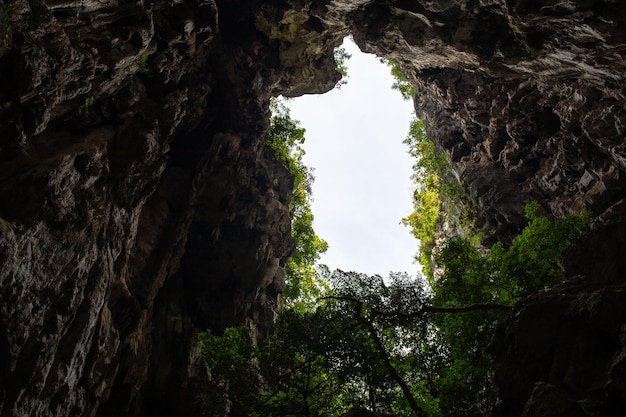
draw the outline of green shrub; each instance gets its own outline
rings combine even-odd
[[[562,262],[568,250],[577,238],[590,227],[591,219],[589,213],[574,214],[553,220],[537,215],[538,204],[532,203],[525,208],[529,223],[508,249],[498,242],[488,251],[481,250],[468,238],[453,238],[446,241],[435,262],[444,272],[433,284],[433,304],[441,306],[460,306],[480,303],[487,304],[513,305],[520,298],[549,288],[563,279],[564,273]],[[447,347],[449,364],[443,371],[438,390],[441,394],[440,402],[445,415],[456,416],[483,416],[498,400],[492,380],[491,357],[486,350],[495,328],[503,313],[495,311],[479,311],[468,314],[436,317],[435,321],[442,344]]]
[[[346,62],[351,58],[351,54],[350,54],[342,47],[338,47],[340,48],[335,48],[334,53],[334,57],[336,64],[336,70],[340,73],[342,77],[340,81],[336,84],[335,88],[340,88],[348,82],[348,70]]]
[[[275,152],[276,158],[280,160],[294,177],[294,183],[290,210],[291,214],[291,234],[295,244],[295,253],[285,267],[287,286],[283,294],[284,298],[288,303],[302,302],[310,302],[318,296],[317,290],[320,284],[314,266],[321,254],[327,250],[328,244],[316,234],[313,228],[314,215],[311,210],[311,201],[313,176],[310,168],[304,165],[302,159],[305,153],[301,145],[305,142],[305,129],[301,128],[298,121],[291,118],[288,107],[275,100],[272,104],[272,116],[268,133],[268,144]]]
[[[381,58],[381,62],[389,66],[391,71],[391,75],[393,76],[395,81],[392,85],[392,89],[399,91],[401,95],[404,100],[412,100],[415,95],[415,88],[409,81],[402,71],[400,70],[398,62],[394,60]]]
[[[403,141],[408,147],[408,152],[415,160],[412,178],[415,187],[413,197],[413,212],[401,221],[403,225],[410,227],[411,232],[420,243],[417,259],[423,267],[423,272],[429,279],[433,279],[433,271],[431,263],[432,253],[435,245],[442,212],[455,213],[462,204],[462,191],[459,185],[452,182],[448,173],[451,168],[450,164],[444,152],[437,150],[435,144],[427,137],[424,125],[421,120],[415,119],[412,123],[407,138]]]

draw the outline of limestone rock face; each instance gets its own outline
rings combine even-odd
[[[195,341],[198,331],[248,322],[260,337],[271,327],[284,283],[283,265],[292,253],[289,214],[292,180],[264,143],[270,96],[322,93],[338,82],[332,51],[350,33],[363,50],[396,60],[416,87],[416,110],[440,148],[449,152],[454,165],[452,175],[460,180],[488,239],[506,241],[524,226],[523,204],[536,199],[550,216],[590,208],[598,226],[567,264],[570,281],[552,292],[523,301],[503,324],[494,345],[504,414],[548,415],[545,406],[566,415],[606,415],[624,403],[623,286],[625,275],[623,234],[626,158],[625,140],[626,11],[614,0],[358,0],[292,0],[269,2],[250,0],[130,1],[14,0],[0,5],[0,330],[0,416],[93,416],[194,415],[195,387],[205,377]]]
[[[430,136],[449,152],[454,165],[454,175],[462,184],[477,211],[478,219],[487,235],[505,241],[523,225],[523,206],[531,200],[538,200],[548,214],[561,215],[586,208],[598,216],[623,199],[625,159],[624,144],[625,109],[623,84],[625,75],[624,47],[626,39],[621,29],[626,15],[614,1],[451,1],[369,2],[352,12],[355,41],[365,50],[396,59],[416,86],[416,112],[424,121]]]
[[[77,416],[142,415],[158,409],[157,415],[189,415],[196,399],[191,384],[203,375],[196,344],[197,332],[208,328],[218,331],[229,325],[248,323],[262,335],[272,325],[284,284],[283,265],[292,252],[289,211],[293,180],[263,142],[269,116],[269,97],[283,93],[325,92],[340,78],[334,69],[333,48],[343,36],[313,30],[297,45],[301,17],[289,34],[262,32],[257,26],[281,28],[282,11],[265,9],[261,2],[203,1],[178,2],[16,1],[2,5],[0,51],[0,235],[0,416]]]

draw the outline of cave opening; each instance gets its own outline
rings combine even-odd
[[[314,169],[313,197],[312,210],[315,217],[315,231],[329,243],[329,250],[321,257],[321,263],[329,266],[332,270],[338,268],[385,276],[391,271],[415,274],[420,268],[414,261],[418,243],[407,228],[400,224],[401,219],[409,215],[412,209],[412,160],[403,141],[415,116],[412,101],[404,100],[399,92],[392,89],[394,79],[388,66],[374,55],[363,53],[350,38],[346,38],[342,46],[351,57],[347,60],[348,74],[347,83],[323,95],[307,95],[289,100],[288,105],[294,118],[300,121],[306,132],[304,163]]]

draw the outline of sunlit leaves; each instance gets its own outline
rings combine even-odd
[[[399,91],[402,96],[404,100],[412,100],[415,95],[415,88],[400,69],[398,62],[394,60],[381,59],[381,61],[389,66],[391,71],[391,74],[394,78],[394,82],[392,85],[392,89]]]
[[[589,213],[574,214],[558,218],[552,221],[545,217],[538,216],[536,213],[539,208],[537,204],[529,204],[526,209],[526,214],[530,221],[528,225],[514,241],[510,248],[506,249],[499,243],[493,246],[491,250],[490,258],[495,267],[497,276],[493,279],[502,282],[509,282],[514,284],[518,295],[527,295],[552,286],[563,279],[564,271],[562,261],[566,252],[581,233],[589,228],[591,224],[591,218]]]
[[[434,143],[428,138],[422,121],[416,119],[412,122],[409,134],[404,142],[408,147],[408,151],[415,161],[413,168],[414,172],[412,178],[415,186],[413,202],[414,209],[412,213],[402,220],[403,225],[411,227],[411,233],[419,240],[420,244],[418,259],[427,277],[432,277],[431,257],[435,244],[442,206],[442,194],[445,190],[441,178],[441,171],[449,166],[444,154],[436,149]]]
[[[527,206],[527,212],[530,222],[508,249],[501,244],[494,244],[490,251],[480,250],[468,239],[454,238],[446,241],[436,260],[444,272],[434,283],[434,304],[445,306],[458,306],[476,303],[497,303],[511,305],[521,297],[549,288],[564,278],[561,263],[566,252],[578,236],[590,226],[589,214],[575,214],[553,220],[536,215],[537,204]],[[441,341],[448,349],[449,365],[443,368],[438,384],[442,407],[446,414],[452,416],[481,416],[494,405],[497,398],[491,375],[491,360],[487,347],[502,313],[498,311],[479,311],[466,314],[438,316],[433,321],[438,327]]]
[[[312,227],[314,218],[311,208],[311,185],[313,181],[312,169],[305,166],[302,160],[305,152],[301,145],[305,142],[305,130],[301,128],[298,121],[291,118],[288,108],[282,103],[276,100],[271,105],[272,116],[268,133],[268,143],[276,153],[276,158],[283,162],[294,178],[293,194],[290,208],[291,216],[291,234],[295,244],[295,251],[292,257],[285,267],[287,286],[283,295],[287,302],[300,303],[311,303],[323,288],[323,284],[319,279],[314,266],[321,254],[327,250],[328,244],[317,235]]]
[[[336,84],[335,88],[340,88],[347,83],[348,75],[348,70],[346,62],[351,58],[351,54],[348,53],[343,47],[339,47],[334,49],[334,57],[336,64],[336,70],[340,73],[342,77],[340,81]]]

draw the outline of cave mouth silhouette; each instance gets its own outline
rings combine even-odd
[[[338,268],[385,276],[391,271],[414,274],[421,269],[414,261],[419,242],[410,234],[410,229],[399,223],[412,211],[412,160],[403,141],[407,136],[411,122],[415,117],[412,101],[404,100],[399,92],[391,88],[394,80],[389,67],[374,55],[363,53],[350,38],[345,38],[342,46],[351,57],[347,60],[348,74],[347,83],[321,95],[307,95],[288,100],[292,118],[299,120],[306,131],[304,163],[314,168],[313,199],[316,233],[329,242],[329,249],[320,262],[327,263],[331,269]]]

